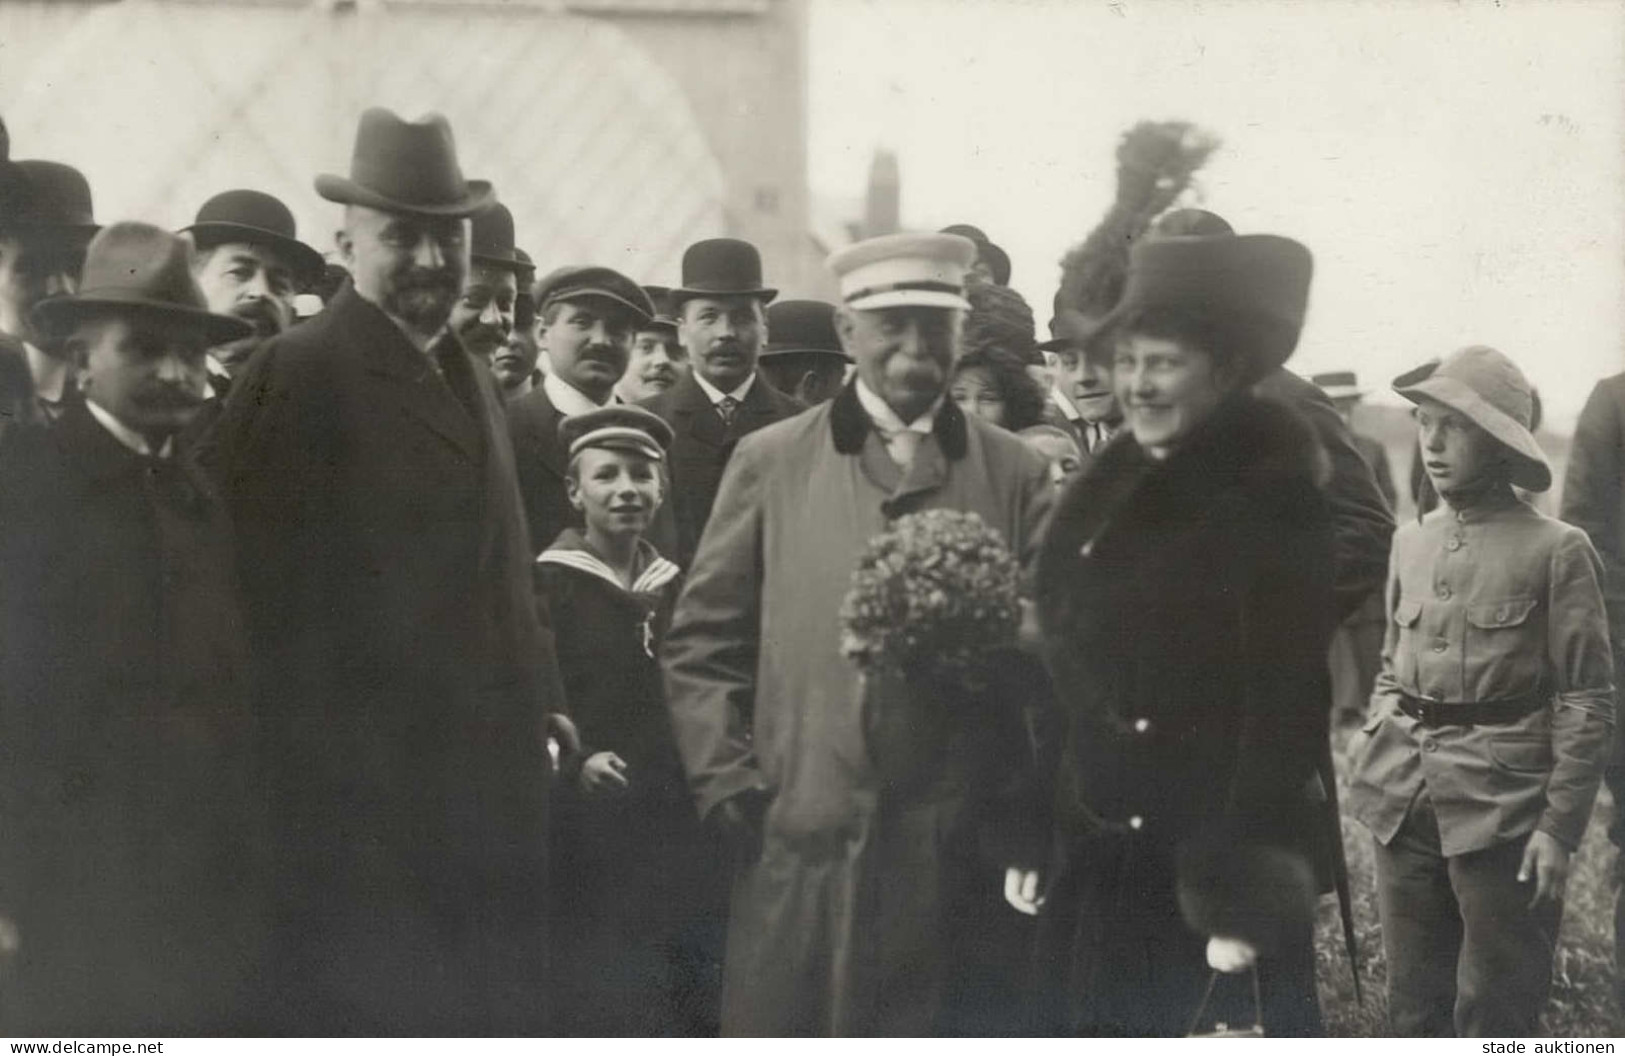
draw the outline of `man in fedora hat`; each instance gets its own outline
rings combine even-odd
[[[670,305],[670,288],[645,284],[644,289],[655,308],[655,314],[635,332],[628,367],[615,389],[615,396],[624,403],[635,403],[652,398],[673,388],[688,370],[687,356],[678,338],[677,324]]]
[[[362,114],[349,177],[318,175],[317,192],[346,208],[337,241],[352,279],[322,312],[264,347],[237,381],[219,428],[222,472],[241,542],[244,589],[270,747],[272,794],[279,831],[279,938],[272,982],[283,1003],[276,1031],[380,1034],[533,1033],[544,1029],[545,811],[549,762],[542,730],[558,694],[551,639],[539,621],[511,447],[494,382],[447,326],[469,266],[468,220],[492,204],[490,184],[462,177],[449,124],[437,113],[409,123],[385,109]]]
[[[831,401],[744,437],[729,462],[664,649],[669,709],[698,809],[739,858],[724,972],[722,1030],[732,1035],[934,1034],[951,1028],[944,1001],[956,928],[949,905],[970,873],[968,819],[986,805],[987,788],[954,778],[969,771],[1010,775],[1020,765],[993,728],[959,742],[977,759],[935,756],[921,764],[939,778],[927,795],[894,792],[896,773],[879,769],[864,716],[870,712],[856,670],[840,656],[838,614],[863,547],[896,517],[930,508],[972,511],[1000,533],[1029,568],[1054,494],[1044,460],[1013,434],[963,414],[946,394],[966,309],[963,279],[976,247],[957,235],[887,235],[848,247],[829,260],[843,293],[836,332],[857,366],[855,378]]]
[[[673,426],[675,437],[669,459],[672,499],[661,511],[651,538],[683,568],[688,566],[710,513],[725,465],[738,439],[761,427],[801,411],[799,402],[758,381],[757,359],[766,336],[765,306],[777,296],[777,290],[763,286],[761,258],[755,246],[738,239],[718,238],[699,241],[686,249],[682,263],[682,284],[671,292],[680,341],[690,358],[691,370],[675,387],[643,403]]]
[[[245,320],[254,330],[247,338],[218,347],[211,352],[211,370],[217,395],[223,396],[232,378],[260,345],[289,328],[295,320],[294,300],[301,291],[316,286],[324,276],[325,262],[317,250],[298,240],[292,212],[276,197],[248,188],[220,192],[201,206],[193,223],[179,232],[190,236],[195,249],[194,274],[212,310]]]
[[[841,346],[835,327],[835,305],[810,299],[775,302],[767,310],[768,340],[760,355],[759,370],[775,390],[792,396],[809,407],[833,399],[844,383],[852,360]]]
[[[1528,1036],[1536,1034],[1549,989],[1570,856],[1582,840],[1614,736],[1614,670],[1602,589],[1602,564],[1583,531],[1541,514],[1513,490],[1545,491],[1553,481],[1549,465],[1531,431],[1532,388],[1518,367],[1498,350],[1474,345],[1399,380],[1394,390],[1414,403],[1425,469],[1442,502],[1439,508],[1398,529],[1386,588],[1390,622],[1368,721],[1350,747],[1349,808],[1374,836],[1378,903],[1389,972],[1389,1013],[1399,1036]]]
[[[566,526],[580,527],[579,513],[571,507],[564,488],[569,459],[558,432],[562,420],[599,409],[614,401],[614,388],[627,369],[634,331],[655,313],[643,289],[623,274],[603,266],[564,266],[539,279],[535,287],[537,345],[550,364],[540,387],[508,405],[508,423],[516,458],[533,554],[539,554]]]
[[[1625,724],[1618,710],[1619,695],[1625,692],[1625,374],[1617,374],[1597,382],[1578,418],[1563,487],[1562,519],[1584,530],[1602,559],[1604,568],[1603,588],[1610,624],[1610,640],[1614,650],[1616,706],[1615,737],[1603,778],[1616,804],[1625,803]],[[1615,900],[1614,921],[1615,999],[1625,1009],[1625,810],[1616,808],[1607,835],[1616,849],[1612,880]]]
[[[0,739],[8,759],[0,771],[0,912],[16,926],[16,949],[3,994],[8,1034],[216,1035],[257,1031],[255,973],[263,946],[264,851],[248,690],[248,666],[227,512],[175,439],[205,399],[205,349],[247,333],[246,322],[211,312],[191,276],[186,241],[149,225],[123,222],[106,228],[91,242],[79,293],[40,303],[29,327],[68,361],[85,398],[69,403],[57,423],[16,431],[0,454]]]
[[[519,257],[515,242],[514,222],[510,210],[499,202],[474,217],[471,223],[472,244],[471,263],[458,300],[452,308],[449,326],[467,351],[483,362],[491,364],[499,350],[505,348],[515,323],[515,309],[520,275],[530,269],[530,265]]]
[[[12,356],[20,349],[29,369],[34,390],[34,412],[52,421],[60,418],[67,404],[75,398],[66,361],[50,354],[32,322],[32,308],[46,298],[73,292],[83,265],[86,247],[98,229],[94,221],[90,187],[80,171],[60,162],[41,160],[12,160],[0,152],[0,344],[9,345]]]

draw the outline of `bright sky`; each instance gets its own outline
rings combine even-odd
[[[900,157],[904,225],[932,229],[958,220],[978,224],[1014,258],[1013,282],[1047,323],[1061,254],[1094,227],[1114,193],[1113,153],[1119,135],[1139,119],[1191,119],[1222,138],[1223,145],[1200,178],[1203,203],[1242,230],[1290,235],[1314,250],[1317,268],[1305,337],[1291,366],[1303,374],[1346,367],[1375,389],[1420,360],[1471,343],[1491,343],[1515,358],[1543,392],[1554,428],[1567,429],[1596,378],[1625,369],[1625,6],[1604,0],[1289,2],[1244,0],[811,0],[810,177],[814,191],[848,196],[862,188],[874,147],[891,147]]]

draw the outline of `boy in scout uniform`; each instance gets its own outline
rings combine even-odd
[[[1542,515],[1513,493],[1513,486],[1543,492],[1552,484],[1549,467],[1530,430],[1531,387],[1516,365],[1492,348],[1472,347],[1396,380],[1395,390],[1415,403],[1423,463],[1443,504],[1395,534],[1387,588],[1389,623],[1368,722],[1354,744],[1349,809],[1376,837],[1376,870],[1394,1029],[1401,1035],[1528,1036],[1535,1033],[1548,992],[1569,857],[1582,839],[1605,762],[1613,720],[1611,661],[1597,555],[1582,531]]]

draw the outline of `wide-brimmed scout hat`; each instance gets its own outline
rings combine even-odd
[[[77,321],[91,314],[114,311],[162,317],[195,327],[210,347],[251,335],[253,328],[240,318],[209,312],[205,298],[191,273],[191,248],[183,237],[141,222],[120,222],[102,229],[89,245],[79,289],[76,295],[49,298],[35,306],[32,317],[36,326],[49,337],[60,340]]]
[[[523,259],[516,246],[515,225],[511,211],[502,202],[494,202],[488,209],[474,216],[471,222],[471,262],[512,272],[517,275],[533,270],[534,266],[527,258]]]
[[[1146,309],[1165,308],[1187,311],[1256,331],[1260,338],[1240,350],[1249,357],[1254,373],[1263,374],[1285,362],[1295,350],[1306,312],[1313,267],[1312,253],[1300,243],[1281,236],[1220,234],[1211,236],[1161,236],[1142,239],[1132,247],[1124,292],[1117,306],[1101,321],[1099,332],[1111,332],[1130,317]]]
[[[835,306],[827,302],[812,300],[788,300],[773,304],[767,311],[768,341],[759,354],[763,360],[779,355],[811,353],[832,355],[850,363],[852,358],[842,347],[835,326]]]
[[[641,326],[654,315],[654,308],[643,288],[621,273],[605,266],[566,265],[553,270],[536,282],[533,293],[536,310],[540,313],[556,300],[593,299],[608,301],[624,308],[635,316],[636,325]]]
[[[481,213],[496,200],[490,182],[482,180],[465,180],[458,162],[452,130],[445,116],[433,112],[414,122],[406,122],[387,108],[375,107],[364,111],[359,122],[349,177],[321,173],[315,180],[316,192],[329,201],[365,206],[388,212],[438,217],[469,217]]]
[[[1505,354],[1487,346],[1469,346],[1450,355],[1429,369],[1428,364],[1395,378],[1394,391],[1415,403],[1419,397],[1430,398],[1468,417],[1512,453],[1512,483],[1534,493],[1548,490],[1552,482],[1550,464],[1531,431],[1534,402],[1533,388],[1521,370]]]
[[[224,243],[237,242],[266,246],[281,253],[296,273],[301,287],[318,285],[324,275],[325,261],[319,252],[297,238],[296,223],[292,213],[281,200],[269,194],[249,189],[224,191],[208,199],[200,208],[192,225],[181,229],[179,233],[189,234],[198,250],[207,250]]]
[[[965,295],[965,276],[976,256],[976,243],[960,235],[898,233],[864,240],[833,253],[825,264],[836,276],[843,305],[856,311],[908,306],[969,310],[971,306]]]
[[[757,248],[749,242],[731,238],[713,238],[694,243],[685,250],[681,267],[681,285],[669,291],[674,311],[687,299],[709,297],[746,296],[755,298],[766,304],[777,296],[777,289],[763,285],[762,262]]]
[[[662,460],[674,437],[672,427],[657,415],[634,405],[616,404],[583,414],[571,416],[560,421],[559,435],[571,458],[587,448],[601,448],[636,453],[656,461]]]

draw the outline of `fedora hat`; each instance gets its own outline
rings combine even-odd
[[[835,326],[835,305],[817,300],[787,300],[771,305],[767,311],[767,325],[768,341],[760,353],[761,358],[794,353],[817,353],[834,355],[846,361],[852,361],[841,345]]]
[[[90,314],[111,310],[164,317],[194,327],[211,347],[252,334],[254,328],[238,318],[210,312],[191,272],[191,250],[184,238],[143,222],[120,222],[102,229],[89,245],[78,294],[42,300],[33,310],[33,321],[41,331],[55,340],[64,337],[75,322]]]
[[[977,245],[977,256],[987,262],[995,285],[1004,286],[1008,285],[1012,269],[1010,258],[1006,252],[989,238],[980,228],[969,224],[953,224],[940,230],[939,233],[957,235],[971,239]]]
[[[1123,297],[1102,322],[1097,333],[1115,329],[1133,315],[1147,309],[1165,308],[1188,311],[1238,325],[1271,339],[1252,342],[1245,351],[1255,372],[1260,375],[1283,364],[1295,349],[1305,316],[1313,265],[1312,253],[1299,242],[1275,235],[1219,235],[1209,236],[1183,236],[1143,238],[1132,246]]]
[[[1533,492],[1543,492],[1552,486],[1550,463],[1531,432],[1535,401],[1533,389],[1522,371],[1505,354],[1486,346],[1471,346],[1455,352],[1430,368],[1426,364],[1395,379],[1394,391],[1413,402],[1425,397],[1437,401],[1468,417],[1513,454],[1511,483]]]
[[[744,296],[754,297],[766,303],[774,299],[779,291],[762,285],[762,265],[758,250],[750,242],[729,238],[713,238],[694,243],[684,253],[681,269],[681,285],[671,291],[674,311],[680,309],[681,303],[693,297]]]
[[[207,200],[199,210],[194,223],[179,232],[191,235],[195,247],[201,251],[224,243],[235,242],[263,245],[281,253],[298,275],[301,286],[312,286],[320,281],[325,272],[325,260],[314,248],[297,239],[295,221],[291,212],[282,201],[269,194],[249,189],[238,189],[220,193]]]
[[[87,180],[79,170],[64,163],[45,160],[26,159],[0,162],[0,180],[0,229],[36,232],[88,243],[99,229],[93,218],[92,196]]]
[[[471,222],[471,262],[510,271],[517,275],[534,268],[532,264],[521,258],[515,244],[515,226],[511,211],[502,203],[494,202],[487,210],[474,216]]]
[[[389,212],[441,217],[471,217],[483,211],[495,200],[491,183],[481,180],[465,180],[459,165],[451,126],[442,114],[432,113],[415,122],[406,122],[386,108],[372,107],[362,113],[357,133],[349,177],[321,173],[314,181],[318,194],[333,202],[365,206]]]

